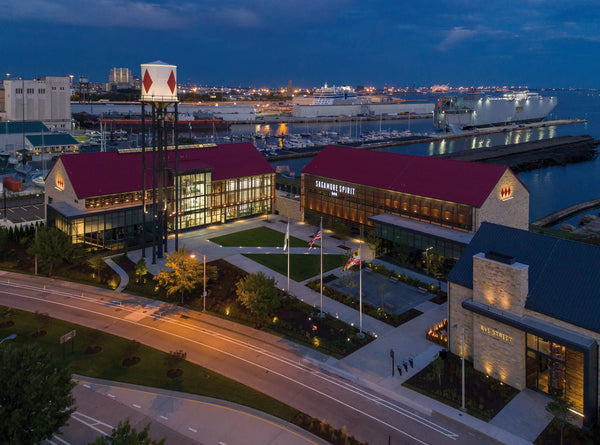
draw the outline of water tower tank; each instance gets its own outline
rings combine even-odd
[[[151,63],[141,65],[141,75],[142,91],[141,100],[145,102],[152,102],[173,103],[178,101],[177,94],[177,77],[176,66],[167,64],[160,61],[156,61]]]

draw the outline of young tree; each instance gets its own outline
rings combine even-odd
[[[96,276],[100,277],[99,276],[101,271],[105,266],[106,263],[105,263],[103,258],[101,256],[97,255],[87,259],[87,263],[96,271]]]
[[[116,428],[113,429],[110,436],[100,436],[94,441],[89,443],[88,445],[164,445],[166,440],[165,437],[159,441],[154,440],[149,437],[150,424],[147,424],[141,432],[137,432],[130,424],[129,419],[124,420],[126,421],[121,421]]]
[[[71,375],[67,368],[57,368],[49,353],[33,346],[19,346],[3,344],[0,356],[0,373],[2,380],[0,387],[0,418],[6,421],[0,421],[0,436],[5,443],[33,444],[49,439],[65,425],[74,409],[71,391],[75,384],[71,380]]]
[[[259,272],[250,274],[240,280],[237,284],[237,296],[240,303],[256,316],[259,327],[261,319],[269,314],[281,304],[276,287],[275,286],[275,279],[271,277],[266,277],[263,272]]]
[[[177,350],[175,351],[170,351],[168,355],[165,357],[164,362],[165,366],[172,368],[176,367],[179,363],[185,360],[187,356],[186,352],[182,350]]]
[[[148,267],[147,267],[145,259],[142,257],[136,264],[135,268],[135,272],[136,278],[138,283],[141,283],[143,281],[144,277],[148,272]]]
[[[445,366],[444,362],[441,357],[437,357],[433,362],[432,367],[433,365],[433,370],[438,379],[438,383],[441,387],[442,383],[441,380],[444,373]]]
[[[382,243],[382,239],[378,236],[374,230],[369,230],[364,233],[364,238],[365,242],[369,245],[373,253],[374,257],[376,257],[380,254],[380,250]]]
[[[41,335],[41,334],[44,329],[49,323],[51,318],[50,317],[48,313],[44,313],[37,311],[35,311],[34,315],[36,322],[37,330],[36,332],[38,336]]]
[[[560,444],[563,445],[563,434],[564,428],[573,418],[573,413],[569,410],[573,408],[573,404],[570,400],[560,397],[550,402],[546,406],[546,411],[552,415],[553,415],[559,425],[560,431]]]
[[[171,270],[163,270],[154,278],[157,282],[159,287],[164,288],[169,295],[180,296],[182,305],[184,302],[184,297],[189,294],[195,289],[203,284],[203,265],[199,262],[197,258],[191,256],[185,248],[181,248],[178,252],[167,253],[166,257],[167,259],[166,266]]]
[[[69,260],[72,258],[74,249],[69,236],[55,227],[48,230],[39,230],[36,238],[28,250],[29,254],[38,256],[38,261],[48,266],[48,276],[52,276],[52,272],[55,265],[65,260]]]

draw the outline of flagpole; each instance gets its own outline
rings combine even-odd
[[[287,238],[287,242],[286,246],[288,249],[288,296],[290,293],[290,244],[290,219],[288,216],[288,221]]]
[[[362,252],[361,254],[362,242],[362,224],[361,226],[361,230],[359,242],[359,253],[358,257],[359,261],[359,333],[362,334],[362,262],[361,258]]]
[[[322,318],[323,314],[323,253],[324,235],[322,223],[322,216],[321,219],[320,223],[321,233],[321,239],[320,264],[320,301],[321,305],[320,310],[320,315]]]

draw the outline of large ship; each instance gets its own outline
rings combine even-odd
[[[329,88],[326,83],[322,88],[318,89],[315,93],[314,100],[312,105],[340,105],[351,104],[359,102],[357,95],[353,89],[347,86],[338,87],[334,86]]]
[[[464,97],[447,97],[441,98],[435,107],[433,117],[435,126],[456,131],[480,127],[506,125],[510,124],[543,121],[557,105],[557,97],[543,97],[536,93],[524,91],[506,93],[501,96],[488,96],[478,92],[470,92]]]

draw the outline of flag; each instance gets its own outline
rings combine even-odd
[[[286,251],[289,247],[289,222],[288,220],[286,231],[284,240],[284,244],[283,251]]]
[[[322,236],[322,220],[317,231],[310,242],[309,243],[309,250],[312,248],[315,241],[321,240]]]
[[[355,265],[359,265],[361,260],[360,259],[360,247],[351,258],[347,261],[343,268],[343,271],[350,269],[351,267]]]

